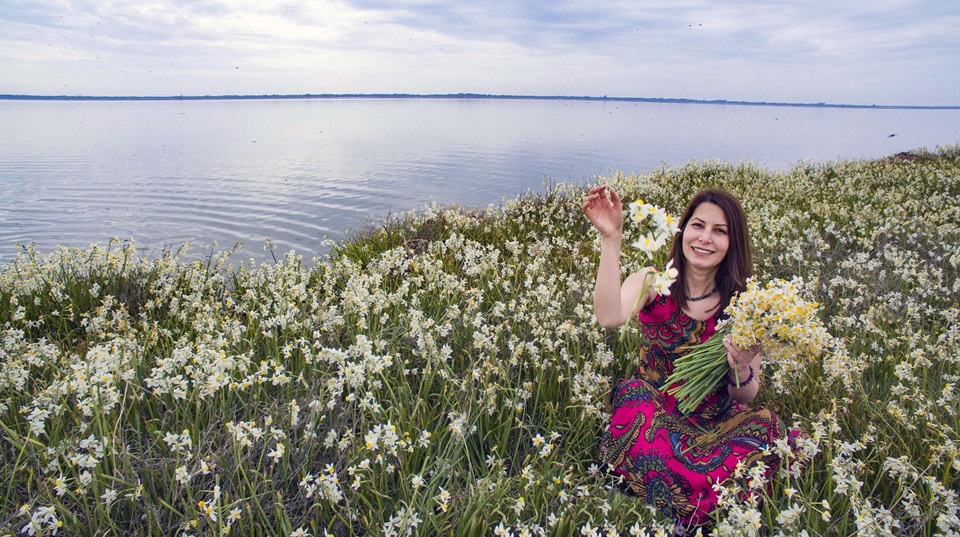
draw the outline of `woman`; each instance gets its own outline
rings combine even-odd
[[[689,417],[678,412],[676,397],[663,391],[665,379],[674,371],[673,362],[693,344],[705,341],[714,333],[716,324],[734,294],[743,291],[753,270],[745,215],[737,199],[722,190],[703,190],[693,198],[680,219],[680,232],[674,239],[671,255],[679,274],[667,297],[650,290],[640,297],[648,269],[642,269],[620,282],[620,255],[624,217],[621,199],[613,190],[603,185],[592,188],[582,210],[601,234],[602,244],[594,297],[594,314],[602,327],[617,328],[637,316],[644,338],[634,376],[617,383],[611,393],[612,419],[599,447],[599,459],[614,475],[619,475],[624,489],[635,494],[677,521],[682,530],[710,523],[718,498],[712,485],[730,480],[738,464],[752,465],[763,458],[769,469],[776,469],[777,461],[766,449],[788,434],[772,411],[746,407],[758,393],[761,357],[759,348],[741,349],[725,340],[729,370],[727,383],[721,383]]]

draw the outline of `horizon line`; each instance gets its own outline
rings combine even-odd
[[[721,104],[759,106],[805,107],[885,109],[960,109],[960,105],[910,105],[852,104],[819,102],[815,103],[716,99],[668,98],[609,96],[531,95],[468,93],[435,93],[423,94],[401,93],[306,93],[304,94],[232,94],[210,95],[132,96],[56,95],[0,94],[0,100],[16,100],[111,101],[159,101],[182,100],[235,100],[330,99],[368,98],[395,99],[480,99],[503,100],[566,100],[695,104]]]

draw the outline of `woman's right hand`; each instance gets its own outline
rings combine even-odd
[[[591,189],[584,204],[582,209],[584,213],[604,238],[622,237],[624,212],[622,202],[617,193],[606,185],[600,185]]]

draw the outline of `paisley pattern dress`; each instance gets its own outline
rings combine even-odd
[[[710,523],[717,504],[717,494],[712,485],[731,479],[739,462],[751,465],[762,459],[771,473],[776,471],[778,460],[769,450],[777,439],[795,436],[796,432],[788,433],[773,412],[760,408],[750,408],[732,400],[725,383],[721,383],[689,417],[678,412],[676,397],[663,391],[664,380],[674,371],[673,361],[686,351],[685,346],[705,341],[715,332],[716,318],[700,321],[689,318],[670,297],[660,296],[639,313],[645,343],[640,352],[638,367],[632,376],[615,384],[611,394],[612,420],[600,443],[599,458],[608,471],[619,477],[620,486],[627,492],[635,494],[667,516],[686,526],[698,526]]]

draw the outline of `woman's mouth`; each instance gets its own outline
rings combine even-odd
[[[691,247],[694,252],[700,254],[704,255],[708,255],[713,253],[713,251],[700,248],[696,247]]]

